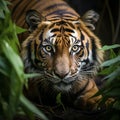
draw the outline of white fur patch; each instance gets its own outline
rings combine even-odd
[[[92,51],[89,51],[89,56],[88,57],[91,63],[92,61],[93,63]]]
[[[42,23],[47,24],[48,24],[48,25],[52,23],[50,21],[46,21]]]
[[[45,35],[45,39],[47,39],[53,35],[53,33],[49,32],[52,30],[47,31],[47,33]]]
[[[77,38],[78,38],[78,34],[76,30],[74,30],[74,33],[70,33]]]

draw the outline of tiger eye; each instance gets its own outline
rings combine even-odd
[[[74,52],[77,52],[80,48],[80,46],[78,45],[74,45],[72,48],[73,53]]]
[[[49,52],[53,49],[52,48],[50,45],[46,45],[48,46],[45,46],[45,50],[48,52]]]

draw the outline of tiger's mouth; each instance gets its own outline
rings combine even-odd
[[[65,91],[70,91],[72,87],[72,82],[68,84],[67,82],[67,84],[63,82],[58,82],[60,83],[54,84],[54,89],[59,90],[57,91],[62,91],[67,92]]]
[[[62,79],[55,77],[51,75],[52,76],[48,75],[46,76],[48,81],[52,83],[55,89],[59,91],[69,91],[72,87],[73,83],[78,79],[78,76],[77,75],[66,78]],[[48,76],[48,77],[47,78],[47,76]]]
[[[75,81],[77,78],[78,77],[77,74],[73,75],[74,76],[70,76],[66,78],[64,78],[62,79],[48,73],[45,73],[45,75],[49,81],[50,81],[54,84],[62,83],[67,84],[69,84]]]

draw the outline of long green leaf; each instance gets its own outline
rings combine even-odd
[[[106,45],[101,48],[101,50],[105,50],[103,51],[108,50],[120,47],[120,44],[116,44],[112,45]]]
[[[19,34],[26,31],[28,30],[22,28],[18,26],[16,26],[16,33]]]
[[[120,111],[120,100],[118,101],[117,101],[113,104],[113,108],[119,109]]]
[[[27,108],[29,108],[27,109],[31,111],[38,116],[40,118],[44,120],[48,120],[48,118],[37,108],[29,101],[22,95],[21,94],[20,100],[23,105]]]
[[[120,89],[120,88],[110,88],[112,89],[108,91],[110,92],[106,92],[106,95],[111,97],[115,97],[120,96],[120,91],[119,93]]]
[[[3,41],[2,45],[2,49],[4,52],[6,56],[12,65],[13,67],[16,71],[17,75],[18,75],[20,80],[22,81],[20,82],[24,82],[23,79],[24,81],[23,77],[24,78],[23,68],[23,64],[20,58],[13,50],[6,41]]]
[[[106,82],[110,82],[116,78],[119,77],[120,72],[120,68],[118,68],[113,72],[109,74],[109,75],[104,78],[105,79],[110,79]]]
[[[109,66],[118,62],[120,62],[120,56],[117,56],[117,57],[106,61],[100,66],[104,67]]]

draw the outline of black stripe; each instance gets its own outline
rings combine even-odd
[[[30,61],[30,66],[29,67],[33,69],[40,70],[38,71],[43,71],[43,68],[41,68],[38,66],[37,65],[38,61],[40,64],[40,60],[36,59],[36,57],[33,61],[32,59],[31,52],[32,52],[31,45],[32,41],[30,41],[27,45],[28,52],[27,50],[28,58],[29,63]],[[36,54],[36,50],[35,47],[36,49],[36,44],[34,44],[34,46],[35,48],[34,47],[35,50],[34,54],[35,52]]]
[[[66,23],[68,24],[74,29],[75,29],[74,25],[71,23]]]
[[[61,6],[69,6],[65,3],[57,3],[59,4],[54,4],[50,6],[48,6],[48,7],[43,10],[46,11],[47,11],[56,7]]]
[[[36,58],[37,48],[36,50],[37,46],[36,41],[34,41],[34,50],[35,60]]]
[[[34,53],[35,57],[34,61],[35,65],[36,65],[41,62],[38,58],[37,60],[36,54],[37,56],[37,45],[35,41],[34,44]]]
[[[76,37],[70,34],[68,35],[76,39]]]
[[[96,60],[96,45],[94,39],[95,38],[91,38],[92,46],[92,55],[94,60]]]
[[[26,1],[27,3],[25,3],[26,5],[25,4],[23,8],[22,7],[20,12],[16,19],[19,19],[25,11],[26,8],[29,7],[29,1]],[[36,4],[35,2],[33,6]],[[26,6],[26,5],[28,5]],[[30,8],[31,9],[31,8]]]
[[[47,14],[45,17],[49,16],[53,14],[56,14],[62,16],[64,14],[68,14],[73,15],[70,17],[72,18],[72,16],[76,16],[78,17],[76,14],[66,11],[66,9],[60,9],[62,10],[57,10]],[[64,15],[64,17],[65,17],[65,16]]]
[[[84,91],[88,85],[89,84],[89,80],[88,78],[87,82],[83,88],[78,92],[77,93],[78,97],[79,96],[83,93],[81,92],[85,92]]]
[[[81,41],[85,40],[84,36],[80,30],[81,36]]]
[[[21,3],[22,3],[21,0],[19,1],[18,2],[15,6],[12,11],[12,16],[16,10]]]
[[[50,37],[55,37],[57,35],[55,34]]]
[[[64,30],[67,32],[71,32],[74,33],[74,31],[70,29],[65,28]]]
[[[53,28],[56,23],[53,23],[53,24],[49,26],[49,29]]]
[[[43,40],[43,37],[44,29],[42,29],[40,35],[39,34],[39,39],[42,43]],[[46,28],[46,27],[47,26],[43,27]]]
[[[72,18],[73,16],[79,17],[76,14],[73,13],[68,11],[64,11],[64,14],[69,14],[70,15],[69,17],[71,17]],[[68,17],[68,15],[65,15],[65,17]],[[72,16],[71,16],[72,15]]]
[[[54,29],[52,29],[51,32],[57,32],[61,30],[56,28]]]
[[[30,41],[27,45],[28,52],[27,50],[28,57],[28,61],[31,63],[31,67],[35,67],[34,64],[33,59],[32,61],[31,54],[32,50],[31,49],[31,45],[32,41]]]
[[[50,13],[48,13],[45,17],[49,16],[53,14],[61,15],[62,14],[65,12],[65,9],[60,9],[62,10],[56,10]]]
[[[85,46],[87,50],[88,55],[89,57],[89,46],[88,39],[85,45]]]
[[[58,26],[63,24],[67,26],[65,21],[61,20],[63,21],[56,22],[56,26],[57,24]]]
[[[34,51],[35,59],[32,59],[32,54],[31,56],[32,51],[31,46],[32,41],[30,41],[27,46],[28,50],[28,59],[31,64],[31,67],[36,68],[37,68],[38,59],[36,59],[36,55],[37,49],[36,51],[37,45],[35,41],[34,43]],[[39,60],[39,62],[40,62],[40,61]]]

